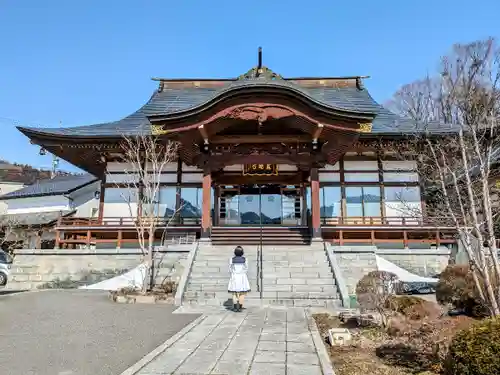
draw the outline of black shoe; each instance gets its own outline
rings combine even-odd
[[[242,304],[240,302],[239,306],[240,310],[243,310],[244,309]]]
[[[238,304],[234,304],[233,307],[233,311],[236,312],[238,311]]]
[[[241,312],[241,308],[242,308],[241,304],[238,303],[237,306],[237,311],[240,312]]]

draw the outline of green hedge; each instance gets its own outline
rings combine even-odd
[[[470,328],[456,334],[451,343],[444,365],[444,375],[489,375],[500,374],[500,319],[490,318],[482,321],[474,325]]]

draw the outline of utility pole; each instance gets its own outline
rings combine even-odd
[[[51,177],[49,178],[53,179],[56,176],[57,168],[59,164],[59,159],[54,155],[52,155],[52,160]]]
[[[56,155],[52,154],[51,173],[50,178],[52,179],[56,176],[57,168],[59,165],[59,159]],[[62,126],[62,122],[60,119],[59,124],[61,128]]]

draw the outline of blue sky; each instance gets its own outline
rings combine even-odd
[[[500,9],[499,0],[444,0],[396,1],[390,0],[326,1],[235,1],[85,0],[0,0],[0,125],[2,130],[0,158],[41,167],[50,167],[50,156],[39,156],[37,148],[15,129],[15,125],[38,126],[72,126],[119,119],[140,107],[157,87],[150,77],[233,77],[245,72],[256,63],[258,46],[262,46],[264,64],[283,76],[326,76],[371,75],[365,84],[377,101],[385,102],[397,88],[434,70],[441,56],[456,42],[466,42],[491,36],[500,37],[500,25],[497,20]],[[69,169],[63,162],[60,167]]]

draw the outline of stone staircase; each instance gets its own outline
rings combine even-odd
[[[310,245],[294,246],[264,246],[262,251],[263,263],[263,299],[270,304],[293,306],[313,306],[336,307],[341,306],[340,300],[333,273],[330,267],[323,243],[314,243]]]
[[[311,243],[311,235],[309,227],[295,227],[265,226],[261,228],[257,226],[253,227],[213,227],[211,233],[211,240],[213,245],[260,245],[262,236],[262,243],[265,245],[303,245]]]
[[[245,305],[250,306],[272,305],[297,306],[340,307],[341,303],[335,283],[335,279],[329,264],[323,243],[314,243],[310,245],[292,245],[282,246],[264,245],[262,251],[262,297],[261,299],[258,254],[258,246],[249,245],[244,247],[249,266],[249,279],[252,291],[246,298]],[[229,260],[233,253],[234,246],[209,246],[200,244],[191,271],[183,298],[184,304],[221,305],[230,298],[227,288],[229,276],[228,272]]]
[[[229,278],[229,260],[233,256],[234,246],[215,246],[200,244],[194,260],[192,266],[187,285],[183,297],[183,303],[192,304],[217,305],[221,305],[229,299],[230,295],[227,290]],[[245,256],[248,262],[249,268],[248,276],[252,292],[248,294],[248,299],[258,298],[259,294],[257,290],[257,246],[244,246]]]

